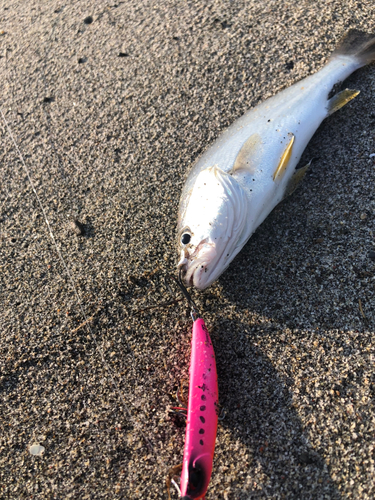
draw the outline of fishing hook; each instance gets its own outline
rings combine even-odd
[[[172,295],[174,293],[168,283],[168,279],[173,279],[176,283],[180,289],[187,301],[191,311],[191,315],[193,322],[200,318],[200,315],[197,307],[183,283],[181,273],[182,275],[182,270],[180,267],[179,273],[177,278],[172,275],[166,275],[164,279],[165,285]]]

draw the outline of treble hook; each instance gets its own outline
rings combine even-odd
[[[193,322],[197,320],[200,316],[196,305],[187,290],[183,283],[181,275],[182,274],[182,270],[180,267],[179,273],[177,278],[172,275],[166,275],[164,279],[166,287],[168,288],[171,293],[173,293],[168,283],[168,279],[172,279],[176,282],[187,301],[191,311],[191,316],[193,320]]]

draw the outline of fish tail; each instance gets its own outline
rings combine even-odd
[[[360,67],[369,64],[375,60],[375,35],[354,29],[347,32],[340,41],[336,48],[331,55],[331,59],[340,56],[348,56],[356,60]]]

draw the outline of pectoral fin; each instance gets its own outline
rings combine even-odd
[[[351,100],[357,96],[360,92],[361,91],[357,90],[345,89],[328,100],[327,108],[328,112],[328,116],[332,114],[348,103]]]
[[[255,172],[256,168],[260,163],[260,157],[263,151],[261,138],[258,133],[254,133],[248,138],[240,150],[235,160],[231,173],[237,172],[240,170],[245,170],[251,173]]]
[[[274,182],[277,178],[281,178],[285,172],[286,169],[290,159],[292,153],[292,149],[295,137],[292,133],[291,139],[282,155],[278,165],[273,175]]]

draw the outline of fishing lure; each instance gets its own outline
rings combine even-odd
[[[193,321],[193,326],[191,346],[191,357],[189,375],[189,395],[187,413],[187,421],[180,487],[182,500],[195,500],[204,498],[210,479],[212,470],[218,419],[218,387],[215,354],[209,333],[204,321],[199,315],[195,304],[183,284],[180,271],[179,277],[176,281],[187,300],[191,309],[191,314]]]

